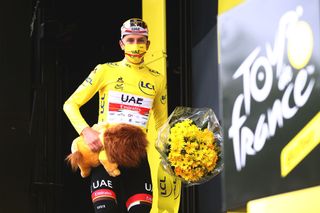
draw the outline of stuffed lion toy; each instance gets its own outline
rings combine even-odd
[[[71,150],[72,153],[68,155],[66,159],[68,163],[70,163],[72,170],[76,171],[79,167],[82,178],[89,176],[92,167],[98,167],[101,163],[109,174],[114,177],[120,175],[119,166],[128,167],[137,167],[143,159],[147,157],[146,150],[148,143],[145,132],[139,127],[128,124],[122,123],[114,125],[104,124],[95,124],[92,128],[100,133],[100,139],[103,144],[103,148],[98,152],[93,152],[85,142],[82,136],[77,137],[72,143]]]

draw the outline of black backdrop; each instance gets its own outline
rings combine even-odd
[[[30,166],[32,163],[32,142],[29,135],[29,125],[31,88],[30,75],[30,51],[29,32],[31,0],[17,0],[15,1],[0,1],[0,65],[1,79],[0,88],[1,92],[0,111],[0,132],[1,138],[0,159],[2,167],[0,181],[0,212],[25,212],[25,209],[29,209],[30,204],[29,187],[31,173]]]
[[[218,76],[217,31],[217,19],[218,1],[206,0],[202,0],[198,1],[191,1],[191,45],[191,54],[192,68],[191,87],[192,107],[208,107],[212,108],[219,120],[220,109],[219,108],[219,89]],[[196,194],[195,199],[195,212],[208,213],[216,213],[223,212],[221,175],[219,175],[208,182],[197,186],[194,193]]]
[[[77,134],[62,112],[62,104],[85,78],[96,64],[108,61],[120,60],[122,56],[118,44],[121,23],[131,17],[141,17],[141,1],[105,1],[101,0],[89,1],[12,0],[0,2],[0,67],[2,76],[1,85],[2,96],[0,104],[1,154],[1,160],[3,167],[1,174],[0,212],[46,213],[53,212],[91,212],[90,197],[86,179],[81,179],[78,174],[72,173],[65,163],[64,158],[70,151],[70,145],[72,140]],[[95,122],[96,114],[95,101],[93,100],[83,108],[83,112],[90,123]]]

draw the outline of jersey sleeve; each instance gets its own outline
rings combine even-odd
[[[157,130],[158,129],[166,122],[167,118],[167,113],[168,115],[167,108],[167,87],[165,78],[164,79],[163,75],[159,84],[160,85],[155,97],[153,108],[155,122],[155,126]]]
[[[71,123],[78,133],[81,134],[82,130],[87,127],[89,126],[81,114],[80,109],[80,107],[89,101],[102,86],[103,88],[103,81],[104,75],[103,77],[104,70],[102,66],[98,65],[89,75],[85,80],[76,90],[66,101],[63,106],[63,109]]]

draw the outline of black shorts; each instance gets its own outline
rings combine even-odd
[[[94,204],[95,212],[131,212],[131,209],[140,208],[149,209],[150,212],[152,201],[152,187],[150,170],[147,158],[145,160],[141,162],[140,166],[136,168],[119,167],[121,174],[116,177],[111,177],[106,171],[102,165],[96,168],[92,169],[91,174],[91,196],[93,204]],[[136,211],[139,212],[144,212],[142,211]],[[114,210],[107,210],[112,209]]]

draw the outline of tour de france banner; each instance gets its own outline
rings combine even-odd
[[[220,100],[222,112],[221,116],[224,133],[224,150],[225,168],[223,176],[225,191],[226,207],[230,209],[245,205],[250,200],[318,185],[320,185],[320,87],[319,6],[318,0],[301,1],[296,0],[248,0],[218,16],[219,52],[219,70],[221,95]]]

